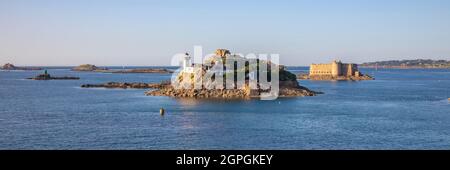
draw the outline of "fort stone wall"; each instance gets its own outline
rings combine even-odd
[[[332,63],[328,64],[311,64],[310,67],[310,73],[309,71],[310,76],[329,76],[333,77],[342,76],[359,76],[359,72],[356,64],[352,64],[342,63],[339,61],[333,61]]]

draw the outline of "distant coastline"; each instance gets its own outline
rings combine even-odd
[[[417,59],[415,60],[392,60],[384,61],[368,62],[360,64],[360,67],[365,68],[388,68],[407,69],[425,68],[428,69],[435,69],[450,68],[450,61],[444,60],[439,60],[421,59]]]

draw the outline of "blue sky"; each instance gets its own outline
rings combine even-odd
[[[193,45],[202,45],[205,52],[211,52],[217,48],[226,48],[238,53],[279,53],[281,63],[288,65],[306,65],[340,59],[345,62],[361,63],[367,61],[425,58],[450,60],[450,1],[446,0],[302,0],[298,1],[286,0],[233,0],[229,1],[207,0],[92,0],[0,0],[0,63],[12,62],[18,65],[76,65],[86,63],[101,65],[169,65],[171,57],[178,52],[193,51]]]

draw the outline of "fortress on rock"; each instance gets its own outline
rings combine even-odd
[[[358,77],[360,76],[360,73],[356,64],[348,63],[350,64],[344,63],[340,61],[333,61],[332,63],[326,64],[311,64],[310,66],[310,70],[309,75],[312,76],[325,76],[338,77],[342,76],[347,77],[353,76]]]

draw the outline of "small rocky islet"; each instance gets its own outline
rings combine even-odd
[[[163,68],[143,68],[129,69],[117,70],[109,69],[105,67],[97,67],[96,65],[88,64],[85,64],[72,68],[72,71],[88,72],[92,72],[111,73],[119,73],[123,74],[130,73],[159,73],[163,74],[174,73],[171,70]]]
[[[162,68],[140,68],[138,69],[134,69],[118,70],[110,71],[110,73],[120,73],[124,74],[129,73],[152,73],[169,74],[174,72],[168,69]]]
[[[107,82],[109,83],[97,84],[84,84],[80,86],[83,88],[113,88],[132,89],[139,89],[158,88],[162,88],[165,86],[170,86],[170,83],[163,82],[159,83],[151,83],[129,82]]]
[[[3,70],[22,70],[27,71],[38,70],[42,70],[42,68],[34,67],[18,67],[13,64],[9,63],[7,63],[3,65],[0,69]]]
[[[84,65],[80,65],[71,69],[72,71],[89,72],[101,72],[106,71],[109,69],[105,67],[102,67],[102,68],[91,64],[82,64]]]
[[[78,80],[81,78],[77,77],[66,76],[60,77],[56,77],[52,76],[49,74],[48,73],[46,69],[44,72],[44,73],[37,76],[36,77],[28,78],[26,79],[37,80]]]

